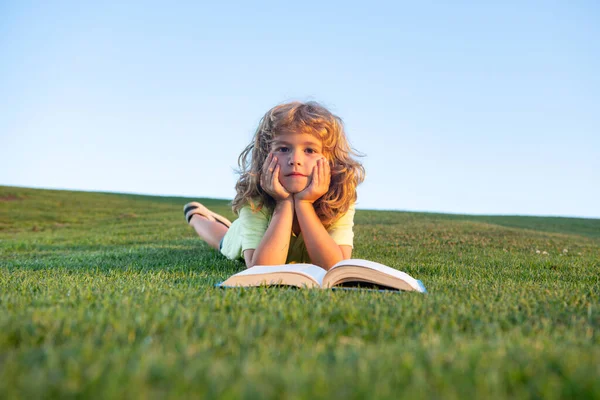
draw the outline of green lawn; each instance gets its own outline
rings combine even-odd
[[[600,398],[600,219],[474,216],[358,210],[356,217],[354,257],[370,259],[398,268],[423,281],[430,294],[282,289],[218,289],[213,285],[245,267],[240,263],[226,260],[203,243],[184,222],[181,206],[192,199],[0,187],[0,398],[176,398],[180,397],[259,398],[445,398]],[[218,212],[234,219],[226,200],[201,200]]]

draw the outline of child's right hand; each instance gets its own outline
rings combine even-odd
[[[263,164],[263,169],[260,180],[260,184],[264,191],[272,197],[278,202],[284,200],[292,199],[292,195],[282,186],[279,180],[280,167],[277,162],[277,159],[271,152]]]

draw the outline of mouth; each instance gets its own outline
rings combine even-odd
[[[285,176],[292,177],[305,177],[307,176],[300,173],[295,172],[287,175]]]

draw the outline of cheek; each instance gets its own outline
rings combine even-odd
[[[282,185],[285,178],[283,171],[284,169],[284,164],[285,164],[282,160],[279,160],[278,159],[277,164],[279,167],[279,173],[278,180]]]
[[[307,164],[309,171],[312,171],[313,168],[317,166],[317,163],[320,158],[314,158],[316,159],[311,159],[309,163],[308,161]]]
[[[279,167],[279,175],[280,179],[281,179],[285,165],[285,162],[280,159],[277,160],[277,164]]]

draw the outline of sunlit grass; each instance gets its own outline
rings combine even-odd
[[[483,217],[359,210],[356,217],[354,257],[374,260],[398,268],[425,282],[429,294],[277,289],[222,290],[213,286],[244,267],[241,263],[226,260],[199,240],[185,223],[181,209],[189,199],[0,187],[0,398],[78,397],[107,398],[189,397],[304,398],[590,398],[600,398],[600,279],[600,220],[588,219],[515,217]],[[201,200],[216,211],[234,219],[226,200]]]

